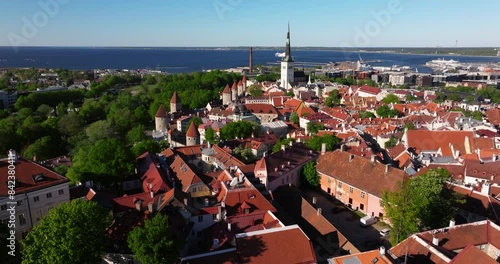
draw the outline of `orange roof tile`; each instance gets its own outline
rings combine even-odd
[[[157,111],[155,117],[162,118],[166,118],[166,111],[163,105],[160,105],[160,106]]]
[[[199,133],[197,129],[196,128],[196,124],[193,122],[192,121],[186,133],[186,136],[189,137],[198,137],[199,135]]]

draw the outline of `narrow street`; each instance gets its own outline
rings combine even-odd
[[[329,199],[326,195],[316,190],[302,190],[304,196],[312,205],[312,197],[316,197],[316,208],[322,208],[322,215],[333,224],[349,241],[361,251],[367,251],[377,249],[383,243],[385,246],[388,242],[383,239],[380,234],[379,231],[386,227],[380,222],[368,227],[361,227],[359,219],[361,218],[353,212],[347,210],[336,213],[332,213],[332,209],[342,203],[333,198]]]

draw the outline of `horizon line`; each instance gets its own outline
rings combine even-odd
[[[23,46],[1,45],[0,44],[0,48],[67,48],[251,48],[283,48],[283,46],[281,45],[274,46],[274,45],[267,46],[259,45],[254,46],[250,45],[230,46],[125,46],[103,45],[97,45],[93,46],[85,45],[80,46],[78,45],[45,45]],[[379,49],[383,48],[392,49],[462,49],[466,48],[483,49],[500,49],[499,47],[489,46],[465,46],[461,47],[447,46],[432,47],[428,46],[383,46],[363,47],[321,46],[294,46],[294,48],[322,48],[345,49]]]

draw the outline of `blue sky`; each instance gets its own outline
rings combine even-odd
[[[417,1],[403,0],[288,0],[117,0],[0,0],[0,26],[0,46],[9,46],[13,44],[22,46],[206,46],[284,46],[287,23],[290,19],[292,31],[292,46],[414,47],[455,46],[456,39],[460,47],[480,46],[485,47],[500,47],[500,36],[496,27],[500,22],[500,1],[486,0],[465,1],[461,0],[421,0]],[[50,15],[39,3],[58,3],[58,11]],[[390,14],[389,19],[376,19],[376,14]],[[28,31],[30,24],[35,28],[35,33]]]

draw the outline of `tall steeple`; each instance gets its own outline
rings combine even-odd
[[[287,39],[286,44],[285,56],[282,61],[293,62],[293,60],[291,54],[290,34],[290,24],[288,21],[288,26]]]
[[[288,23],[288,28],[286,46],[285,55],[282,60],[281,65],[281,87],[287,89],[291,88],[290,84],[294,82],[294,65],[293,60],[291,54],[290,33],[290,23]]]

